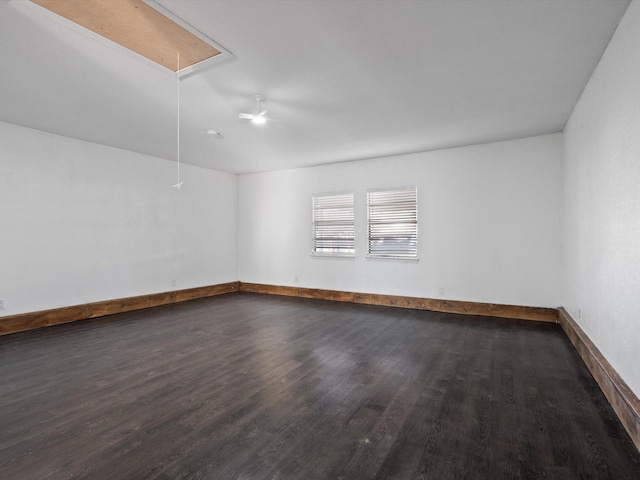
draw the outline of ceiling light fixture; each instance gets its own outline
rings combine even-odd
[[[249,119],[252,123],[257,124],[264,124],[266,121],[266,117],[264,116],[267,112],[267,110],[261,110],[261,103],[265,100],[263,96],[259,95],[253,95],[252,99],[253,98],[256,102],[256,114],[244,113],[240,113],[239,116],[240,119]]]

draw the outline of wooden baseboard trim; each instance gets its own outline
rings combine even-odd
[[[385,306],[391,306],[451,313],[489,316],[496,317],[548,322],[554,323],[558,321],[556,309],[550,308],[507,305],[423,298],[349,292],[298,287],[280,286],[240,282],[239,291],[244,292],[263,293],[338,301]]]
[[[4,335],[33,329],[81,320],[152,307],[239,291],[239,282],[231,282],[229,283],[206,286],[174,291],[157,293],[132,297],[109,300],[47,310],[0,317],[0,335]]]
[[[450,313],[479,315],[549,322],[557,322],[557,310],[549,308],[531,307],[431,299],[425,298],[348,292],[331,290],[237,282],[228,283],[110,300],[0,317],[0,335],[4,335],[38,328],[158,306],[239,291],[272,294],[374,305],[419,309]]]
[[[628,386],[581,328],[564,308],[559,307],[559,322],[594,378],[636,446],[640,452],[640,400]]]

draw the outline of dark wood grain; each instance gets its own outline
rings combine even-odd
[[[136,310],[238,291],[271,294],[376,305],[428,310],[442,312],[468,314],[551,322],[557,322],[557,310],[548,308],[504,305],[410,297],[357,293],[340,291],[237,282],[228,283],[110,300],[0,317],[0,335],[4,335],[39,328]]]
[[[86,304],[70,306],[40,311],[0,317],[0,336],[12,333],[93,318],[147,308],[238,291],[238,282],[227,283],[193,288],[103,301]]]
[[[477,315],[557,323],[558,319],[557,310],[553,308],[511,305],[426,298],[351,292],[317,289],[301,287],[281,286],[240,282],[239,290],[244,292],[263,293],[338,301],[359,303],[363,304],[406,308],[471,315]]]
[[[239,287],[240,292],[255,293],[259,293],[279,295],[289,296],[293,296],[295,297],[299,296],[300,288],[298,287],[285,286],[281,286],[265,284],[261,284],[245,282],[240,282]]]
[[[165,479],[480,479],[537,478],[571,480],[585,478],[640,479],[640,455],[559,325],[271,295],[237,293],[158,307],[0,337],[0,479]]]
[[[589,370],[598,384],[638,449],[640,450],[640,400],[627,385],[586,334],[564,308],[559,308],[560,323]]]
[[[354,302],[373,305],[392,306],[415,309],[419,309],[449,313],[489,316],[501,318],[511,318],[527,320],[557,323],[557,310],[552,308],[510,305],[438,299],[372,294],[354,293]]]

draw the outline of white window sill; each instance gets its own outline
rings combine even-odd
[[[311,253],[311,257],[321,259],[319,258],[336,259],[341,259],[350,260],[348,259],[354,260],[355,258],[355,254],[339,254],[319,253]]]
[[[407,263],[418,263],[420,258],[416,257],[400,257],[388,256],[366,255],[367,260],[382,261],[393,261]]]

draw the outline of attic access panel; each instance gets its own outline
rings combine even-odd
[[[225,51],[203,35],[174,16],[152,0],[84,0],[80,1],[58,0],[30,0],[34,3],[90,31],[179,74],[188,73],[210,61],[224,56]],[[180,55],[179,69],[177,55],[178,51]]]

